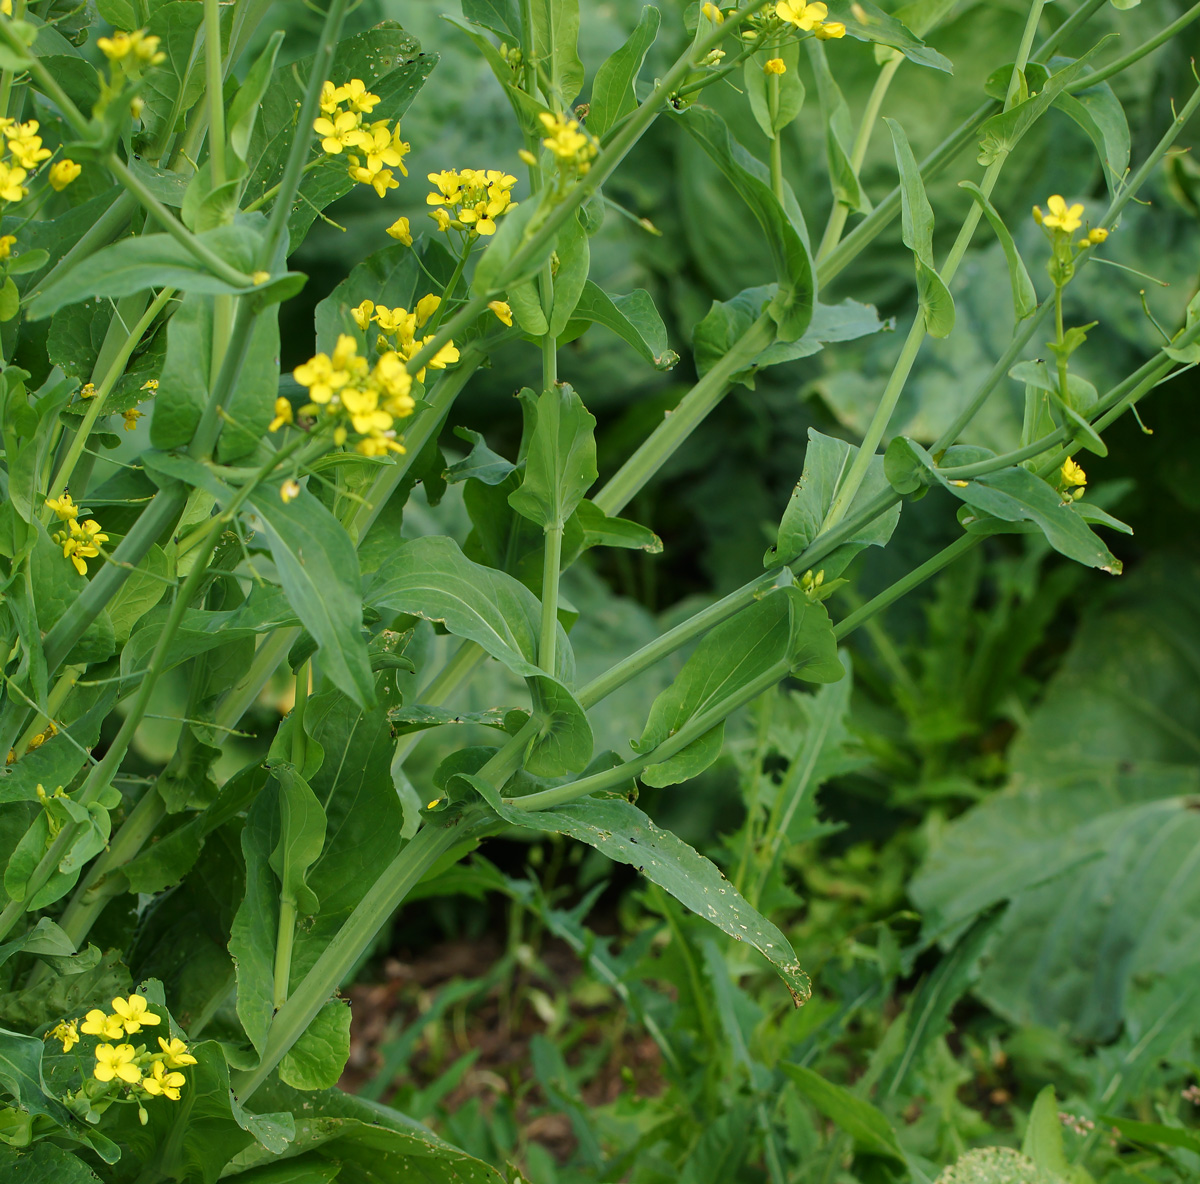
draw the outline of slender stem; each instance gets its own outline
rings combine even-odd
[[[1130,52],[1106,66],[1085,74],[1069,83],[1065,89],[1067,93],[1075,93],[1099,84],[1121,73],[1164,44],[1200,17],[1200,4],[1196,4],[1150,39]]]
[[[67,486],[88,441],[89,435],[100,415],[108,395],[123,373],[128,360],[153,322],[174,296],[175,289],[164,288],[126,337],[99,385],[84,417],[49,489],[47,499],[57,499]],[[43,522],[50,518],[43,512]]]
[[[220,728],[236,726],[300,635],[301,630],[297,627],[277,629],[263,639],[257,648],[250,665],[242,679],[221,697],[214,712],[214,725]]]
[[[775,339],[774,323],[764,312],[731,348],[696,384],[631,457],[594,497],[595,504],[610,516],[617,514],[644,486],[718,404],[728,391],[735,375],[751,366],[755,360]]]
[[[291,961],[294,942],[297,914],[296,903],[292,897],[281,895],[279,905],[278,929],[273,972],[273,1005],[276,1012],[286,1003],[288,996]]]
[[[443,706],[453,693],[466,681],[487,655],[481,646],[471,641],[464,641],[440,670],[416,693],[415,702],[430,706]],[[421,732],[415,732],[398,739],[392,766],[402,765],[421,738]]]
[[[47,696],[46,713],[36,712],[26,730],[11,748],[16,760],[25,754],[32,739],[41,732],[47,723],[54,720],[67,696],[74,688],[85,666],[72,666],[66,668]]]
[[[540,667],[553,677],[555,671],[561,555],[564,527],[558,524],[546,528],[544,535],[544,561],[543,570],[541,624],[538,658]]]
[[[1056,344],[1061,347],[1064,342],[1063,301],[1062,296],[1063,290],[1062,285],[1056,283],[1054,299]],[[1060,350],[1056,355],[1057,373],[1059,384],[1059,393],[1064,403],[1068,403],[1068,365],[1066,355]]]
[[[768,79],[768,107],[770,121],[773,133],[770,145],[770,178],[772,191],[782,206],[784,199],[782,155],[782,129],[777,127],[781,88],[780,76],[772,73]]]
[[[226,158],[225,112],[223,95],[224,75],[221,49],[219,0],[203,0],[204,10],[206,83],[208,91],[209,137],[209,160],[211,181],[214,190],[224,184],[226,177]]]

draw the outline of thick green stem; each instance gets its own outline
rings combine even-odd
[[[225,113],[223,93],[224,73],[221,50],[219,0],[203,0],[204,8],[206,82],[208,91],[209,135],[209,161],[211,181],[214,189],[224,184],[226,177],[226,159]]]
[[[594,497],[595,504],[610,516],[618,514],[644,486],[718,404],[728,391],[734,376],[752,365],[757,358],[774,340],[775,327],[769,316],[763,313],[731,348],[696,384],[631,457]]]
[[[561,553],[564,527],[560,524],[546,528],[544,536],[544,559],[543,570],[541,624],[538,658],[540,667],[553,677],[555,671]]]
[[[768,80],[769,115],[773,133],[770,145],[770,177],[772,192],[782,206],[784,199],[784,187],[782,157],[782,129],[777,127],[781,86],[779,75],[771,74]]]

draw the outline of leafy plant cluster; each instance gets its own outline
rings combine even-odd
[[[0,333],[3,433],[0,845],[5,861],[0,931],[0,1167],[28,1181],[587,1180],[1125,1181],[1194,1175],[1200,1140],[1188,1123],[1195,1028],[1196,600],[1177,562],[1146,557],[1111,591],[1120,485],[1097,483],[1126,411],[1198,360],[1192,167],[1176,152],[1200,91],[1163,110],[1144,74],[1200,14],[1084,0],[1068,13],[1038,0],[1006,12],[936,0],[885,10],[863,0],[599,8],[572,0],[462,0],[462,19],[410,8],[427,48],[377,6],[333,0],[273,32],[267,0],[14,0],[0,5]],[[412,1057],[453,1008],[511,977],[548,976],[536,950],[543,938],[572,951],[608,1010],[652,1041],[658,1082],[597,1108],[584,1093],[597,1066],[568,1000],[536,995],[544,1024],[509,1094],[451,1105],[469,1056],[418,1084]],[[510,951],[488,976],[444,987],[356,1095],[337,1089],[352,1048],[347,987],[420,902],[507,901]],[[1163,236],[1169,219],[1182,245],[1163,265],[1183,290],[1147,298],[1138,236]],[[523,1133],[520,1095],[570,1121],[573,1150],[556,1159]],[[617,865],[626,867],[619,942],[586,926]],[[513,873],[498,837],[554,853],[553,874]],[[923,620],[903,615],[905,595],[928,584]],[[1041,167],[1061,142],[1072,176]],[[592,850],[564,886],[562,856]]]

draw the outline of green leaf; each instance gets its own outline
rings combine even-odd
[[[329,1089],[336,1085],[350,1056],[350,1038],[351,1008],[345,1000],[330,999],[319,1011],[300,1038],[280,1062],[278,1070],[280,1079],[289,1086],[302,1091]]]
[[[835,682],[845,674],[837,659],[834,635],[825,608],[807,602],[797,589],[785,588],[766,596],[705,635],[672,684],[655,699],[640,739],[632,747],[641,754],[649,753],[688,724],[737,694],[783,661],[791,662],[795,676],[813,682]],[[691,779],[720,756],[724,724],[719,724],[663,762],[649,765],[639,776],[649,786],[664,786]]]
[[[596,74],[591,93],[587,125],[592,134],[600,138],[637,107],[635,85],[647,53],[654,42],[661,22],[661,15],[657,6],[647,5],[642,8],[637,25],[627,41],[602,64]]]
[[[803,220],[791,191],[785,191],[785,204],[781,207],[765,177],[766,170],[733,140],[723,120],[712,109],[694,105],[681,116],[681,122],[717,166],[730,184],[750,208],[765,235],[775,268],[778,288],[768,308],[782,341],[795,341],[801,337],[811,321],[815,296],[814,271],[806,242],[796,227],[803,227]]]
[[[1200,1155],[1200,1138],[1183,1128],[1156,1123],[1150,1123],[1117,1116],[1103,1115],[1099,1121],[1115,1127],[1129,1142],[1146,1145],[1160,1145],[1180,1148]]]
[[[935,337],[946,337],[953,331],[955,317],[953,298],[937,271],[933,258],[932,237],[934,217],[916,161],[903,128],[895,120],[884,118],[892,136],[900,178],[902,209],[903,241],[913,252],[916,262],[919,302],[928,332]]]
[[[0,1144],[0,1174],[7,1175],[11,1184],[100,1184],[99,1177],[79,1158],[71,1151],[56,1144],[40,1141],[22,1150]]]
[[[397,735],[406,735],[449,724],[454,725],[468,724],[484,726],[503,730],[505,713],[501,708],[490,708],[480,711],[457,712],[442,707],[417,704],[389,709],[388,717]]]
[[[115,1163],[121,1154],[117,1145],[99,1132],[89,1130],[84,1124],[48,1091],[43,1075],[42,1062],[46,1044],[40,1039],[0,1029],[0,1086],[25,1110],[36,1117],[44,1117],[63,1129],[67,1136],[88,1146],[107,1164]]]
[[[796,42],[788,41],[783,45],[767,50],[761,50],[746,60],[743,71],[743,81],[753,116],[764,134],[771,140],[796,118],[803,106],[806,93],[798,71],[799,47]],[[768,77],[764,70],[765,62],[774,57],[782,58],[787,69],[783,75]],[[776,78],[779,95],[777,110],[772,119],[770,90]]]
[[[362,707],[374,702],[374,683],[362,630],[362,610],[357,554],[344,528],[312,494],[306,491],[285,504],[274,489],[259,489],[250,499],[262,522],[264,532],[287,598],[318,645],[323,672],[347,695]]]
[[[75,953],[75,947],[68,935],[57,925],[49,919],[43,917],[32,927],[19,937],[0,945],[0,966],[16,954],[20,952],[37,955],[50,955],[54,957],[69,957]]]
[[[894,48],[915,64],[949,73],[953,72],[952,63],[944,56],[926,45],[897,19],[885,13],[869,0],[832,0],[828,5],[830,19],[845,23],[847,35],[856,39]]]
[[[281,900],[294,906],[301,915],[313,915],[319,911],[319,901],[305,880],[308,870],[321,854],[326,837],[326,819],[323,807],[303,777],[291,765],[281,764],[273,768],[279,784],[280,838],[268,862],[281,883]]]
[[[166,60],[147,69],[142,90],[144,102],[141,140],[151,145],[165,135],[178,130],[185,115],[204,94],[204,75],[202,37],[203,10],[192,4],[177,0],[171,3],[155,5],[149,24],[149,31],[161,39],[160,48]],[[136,11],[130,14],[133,22],[114,26],[131,31],[146,23]],[[227,19],[222,24],[222,49],[227,48],[229,23]]]
[[[609,516],[592,502],[584,499],[576,509],[576,515],[583,530],[583,547],[588,548],[596,546],[604,546],[643,550],[651,554],[662,553],[663,547],[661,539],[648,528],[627,519]]]
[[[1016,365],[1008,372],[1011,377],[1034,389],[1048,393],[1065,420],[1067,427],[1074,430],[1074,439],[1078,447],[1083,447],[1102,457],[1109,455],[1107,446],[1091,424],[1083,415],[1097,403],[1099,396],[1094,385],[1080,375],[1067,373],[1067,400],[1062,399],[1057,372],[1051,372],[1046,362],[1026,361]]]
[[[549,98],[568,110],[580,92],[584,79],[584,69],[578,53],[579,23],[579,0],[529,0],[533,24],[533,50],[535,59],[549,78]]]
[[[1108,82],[1071,93],[1060,91],[1053,104],[1068,115],[1091,138],[1099,157],[1110,196],[1115,199],[1129,165],[1131,151],[1130,132],[1123,107]]]
[[[1065,1152],[1062,1124],[1054,1087],[1048,1084],[1038,1094],[1031,1112],[1022,1145],[1022,1152],[1036,1163],[1040,1169],[1062,1176],[1070,1175],[1072,1169]]]
[[[516,467],[512,463],[489,448],[481,434],[465,427],[454,427],[454,434],[459,438],[473,444],[467,457],[451,465],[446,469],[445,478],[448,484],[475,479],[494,486],[506,480]]]
[[[549,333],[549,325],[543,308],[538,283],[531,279],[510,286],[505,294],[517,325],[521,331],[532,337],[541,337]]]
[[[167,450],[187,445],[199,424],[208,395],[212,342],[212,301],[198,294],[187,294],[168,323],[166,359],[151,419],[151,441],[156,449]]]
[[[851,159],[854,134],[849,107],[829,68],[824,44],[814,38],[806,42],[811,63],[818,86],[819,101],[824,118],[826,154],[831,188],[835,202],[845,206],[855,213],[870,213],[872,205],[860,181]]]
[[[822,1114],[851,1136],[856,1146],[872,1154],[887,1157],[906,1165],[906,1158],[898,1143],[895,1132],[885,1116],[868,1102],[802,1065],[782,1063],[780,1067],[802,1095]]]
[[[229,108],[227,119],[229,146],[235,158],[244,163],[248,160],[250,144],[259,113],[259,109],[271,81],[277,55],[284,38],[284,30],[274,30],[266,45],[247,73]]]
[[[279,306],[275,305],[260,311],[256,317],[246,356],[236,384],[223,408],[225,425],[218,442],[217,457],[222,464],[233,464],[252,453],[260,444],[274,415],[274,403],[279,393],[280,353]]]
[[[162,549],[154,544],[108,604],[108,612],[113,625],[116,644],[124,647],[134,627],[162,598],[171,586],[170,566]]]
[[[810,429],[803,472],[784,512],[775,544],[764,557],[764,566],[791,563],[817,538],[829,508],[857,454],[857,447]],[[859,551],[870,545],[884,546],[898,523],[900,510],[898,505],[866,525],[850,540],[819,561],[817,570],[824,571],[827,581],[840,575]],[[846,513],[851,516],[888,487],[883,458],[877,456],[872,458],[862,485]]]
[[[559,265],[554,277],[553,292],[553,306],[549,323],[549,331],[556,339],[561,336],[573,314],[581,296],[587,278],[590,265],[590,246],[587,231],[577,216],[572,216],[558,234],[556,248],[559,259]]]
[[[519,44],[521,39],[521,23],[515,0],[463,0],[462,9],[464,17],[469,21],[479,24],[514,44]]]
[[[998,213],[981,189],[972,182],[964,181],[958,185],[967,190],[979,205],[1001,244],[1008,265],[1015,317],[1019,321],[1032,314],[1038,305],[1036,292],[1012,236]]]
[[[640,288],[626,295],[610,296],[589,279],[584,286],[564,335],[568,340],[578,336],[589,322],[600,324],[608,328],[629,345],[642,357],[658,370],[671,370],[678,361],[678,355],[669,349],[666,328],[649,293]]]
[[[528,445],[524,476],[520,487],[509,495],[509,503],[516,511],[545,529],[562,529],[598,476],[594,432],[596,420],[586,409],[578,395],[568,384],[560,384],[536,397],[536,421]]]
[[[471,281],[472,295],[490,298],[533,278],[550,258],[554,248],[554,239],[548,240],[518,275],[508,275],[507,271],[514,255],[523,246],[531,225],[541,215],[541,202],[535,198],[520,202],[513,212],[506,214],[500,222],[497,231],[478,260]]]
[[[245,893],[232,922],[228,949],[234,963],[237,983],[236,1002],[237,1015],[253,1047],[261,1053],[265,1047],[267,1035],[274,1012],[274,953],[278,934],[279,904],[278,883],[271,871],[269,861],[277,836],[279,807],[277,801],[278,787],[272,783],[258,798],[249,812],[242,830],[240,843],[245,865]]]

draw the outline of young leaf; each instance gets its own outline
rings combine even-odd
[[[362,608],[357,554],[344,528],[311,493],[304,491],[289,503],[284,503],[275,489],[260,489],[251,498],[262,525],[287,598],[319,646],[323,671],[349,697],[364,708],[374,701],[374,683],[362,630]]]
[[[899,173],[902,202],[903,241],[913,252],[916,262],[919,301],[928,332],[934,337],[946,337],[953,331],[955,316],[953,299],[937,271],[933,258],[932,236],[934,217],[916,161],[903,128],[894,119],[884,118],[892,136]]]
[[[319,912],[320,902],[305,880],[308,870],[321,854],[326,836],[326,817],[323,807],[303,777],[291,765],[281,764],[273,768],[279,784],[280,838],[268,862],[281,882],[281,900],[291,904],[304,916]]]
[[[1004,252],[1009,271],[1015,316],[1018,321],[1032,314],[1038,305],[1036,292],[1014,241],[998,212],[979,187],[970,181],[959,182],[960,188],[966,189],[981,208],[998,239]]]
[[[588,548],[596,546],[605,546],[644,550],[651,554],[662,553],[663,547],[661,539],[646,527],[626,519],[609,516],[592,502],[583,500],[576,509],[576,516],[583,531],[583,547]]]
[[[559,233],[556,247],[559,258],[559,266],[554,278],[553,295],[553,304],[548,331],[557,339],[563,332],[572,316],[581,296],[587,277],[590,264],[589,235],[578,217],[572,217]]]
[[[475,479],[492,486],[501,483],[513,472],[515,467],[510,461],[491,450],[480,433],[464,427],[454,427],[454,434],[459,438],[473,444],[467,457],[449,466],[444,473],[448,484]]]
[[[848,105],[829,68],[824,44],[814,38],[806,42],[812,67],[818,84],[819,101],[824,119],[827,163],[834,200],[856,213],[869,213],[872,207],[851,160],[851,150],[854,134]]]
[[[767,139],[772,139],[796,118],[803,106],[806,92],[798,71],[799,45],[790,41],[773,49],[760,51],[747,59],[743,72],[743,79],[752,114]],[[768,77],[764,69],[765,62],[777,56],[785,62],[785,73]],[[772,117],[772,86],[778,89],[778,99],[775,112]]]
[[[536,422],[528,445],[524,478],[519,488],[509,495],[509,503],[514,510],[546,529],[561,529],[597,478],[594,430],[597,421],[585,408],[577,393],[568,384],[561,384],[544,392],[536,399]]]
[[[569,108],[579,94],[584,78],[584,71],[578,50],[579,26],[579,0],[531,0],[534,56],[549,80],[549,93],[546,97],[564,108]]]
[[[247,72],[243,82],[230,106],[227,118],[229,146],[235,158],[244,164],[248,159],[250,144],[259,113],[259,109],[271,80],[277,55],[284,38],[284,30],[275,30],[257,59]]]
[[[815,276],[807,245],[799,230],[803,221],[793,195],[785,194],[785,203],[782,207],[764,178],[765,168],[733,141],[723,120],[712,109],[694,105],[680,118],[683,124],[750,208],[765,235],[774,263],[779,286],[768,308],[778,327],[778,335],[782,341],[794,341],[801,337],[811,321],[815,294]]]
[[[637,25],[627,41],[599,67],[592,86],[587,125],[592,134],[599,138],[637,107],[635,84],[645,58],[658,33],[662,15],[656,6],[647,5],[642,8]]]
[[[588,279],[560,341],[572,340],[584,331],[588,322],[604,325],[628,344],[656,369],[670,371],[678,361],[678,355],[669,349],[666,329],[649,293],[640,288],[626,295],[611,296]]]
[[[1065,1152],[1062,1123],[1060,1119],[1054,1087],[1048,1084],[1039,1092],[1030,1115],[1022,1145],[1022,1152],[1031,1159],[1044,1171],[1063,1178],[1070,1178],[1074,1172]]]

